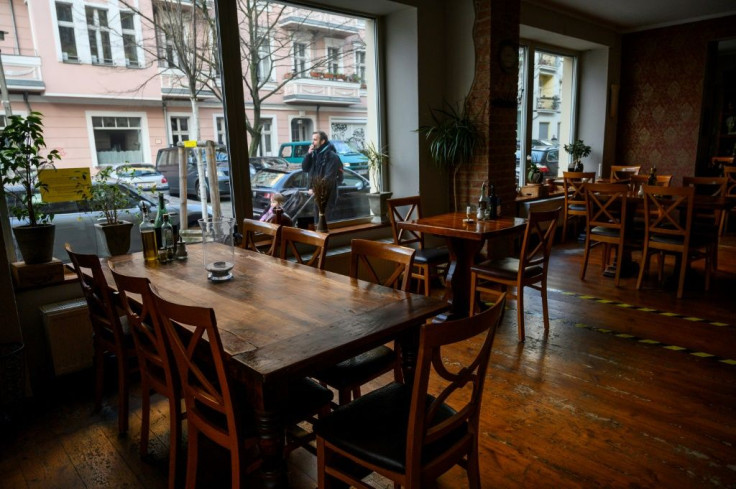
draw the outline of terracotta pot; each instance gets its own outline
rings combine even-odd
[[[31,226],[27,225],[14,227],[13,232],[24,262],[27,264],[36,264],[47,263],[51,261],[53,257],[53,248],[55,232],[55,225],[51,224],[42,224],[44,225]]]
[[[130,247],[132,222],[121,221],[116,224],[104,224],[98,223],[94,225],[101,230],[105,238],[109,254],[112,256],[126,254]]]

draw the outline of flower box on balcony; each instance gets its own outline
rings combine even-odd
[[[325,73],[323,76],[324,79],[330,80],[335,79],[336,75],[331,73]]]
[[[294,73],[292,72],[289,72],[285,73],[283,78],[286,80],[288,80],[294,77]]]
[[[347,80],[347,76],[343,74],[337,74],[336,73],[335,78],[339,80],[345,81]]]
[[[310,77],[313,78],[318,78],[318,79],[323,77],[323,75],[321,72],[313,71],[311,72],[310,73]]]

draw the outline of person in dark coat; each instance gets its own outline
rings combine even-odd
[[[312,183],[315,177],[329,178],[333,183],[326,209],[326,216],[329,221],[337,200],[337,188],[342,176],[342,163],[339,158],[334,147],[329,141],[326,133],[322,131],[313,132],[312,143],[302,162],[302,170],[308,173],[308,191],[311,196],[313,193],[313,187]],[[318,219],[318,211],[315,204],[315,210],[314,217],[316,223]]]

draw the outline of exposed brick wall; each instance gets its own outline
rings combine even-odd
[[[475,77],[468,96],[469,111],[482,121],[486,137],[481,147],[477,149],[473,161],[463,166],[458,173],[458,203],[477,202],[482,181],[488,181],[496,186],[496,191],[503,203],[507,203],[505,212],[513,212],[508,205],[515,199],[515,186],[516,112],[517,74],[515,70],[504,71],[499,62],[499,51],[502,43],[510,42],[518,47],[519,35],[520,0],[474,0],[475,19],[473,36],[476,56]]]
[[[736,16],[723,18],[629,34],[622,38],[622,70],[617,143],[616,148],[617,164],[656,165],[660,174],[670,174],[674,175],[673,184],[680,185],[682,176],[695,174],[706,67],[707,45],[709,41],[736,36]]]

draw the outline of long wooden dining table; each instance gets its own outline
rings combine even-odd
[[[474,219],[468,223],[465,213],[447,213],[398,223],[399,228],[445,237],[450,256],[450,263],[446,278],[446,284],[448,291],[447,298],[451,305],[451,312],[448,318],[466,317],[469,312],[470,277],[470,270],[483,246],[487,240],[494,240],[501,237],[516,236],[523,233],[526,227],[526,220],[518,217],[503,217],[479,221]]]
[[[415,363],[419,329],[424,322],[447,309],[448,304],[438,299],[404,292],[242,249],[236,247],[233,280],[220,283],[210,281],[204,268],[201,244],[188,245],[188,260],[147,266],[141,253],[109,258],[118,272],[128,275],[148,277],[161,295],[171,301],[214,308],[231,375],[246,391],[255,413],[262,458],[261,479],[265,488],[287,487],[286,464],[284,458],[284,428],[283,415],[288,397],[288,384],[290,380],[306,376],[367,350],[395,339],[400,341],[407,382],[411,380],[412,368]],[[111,287],[115,285],[110,274],[108,281]]]

